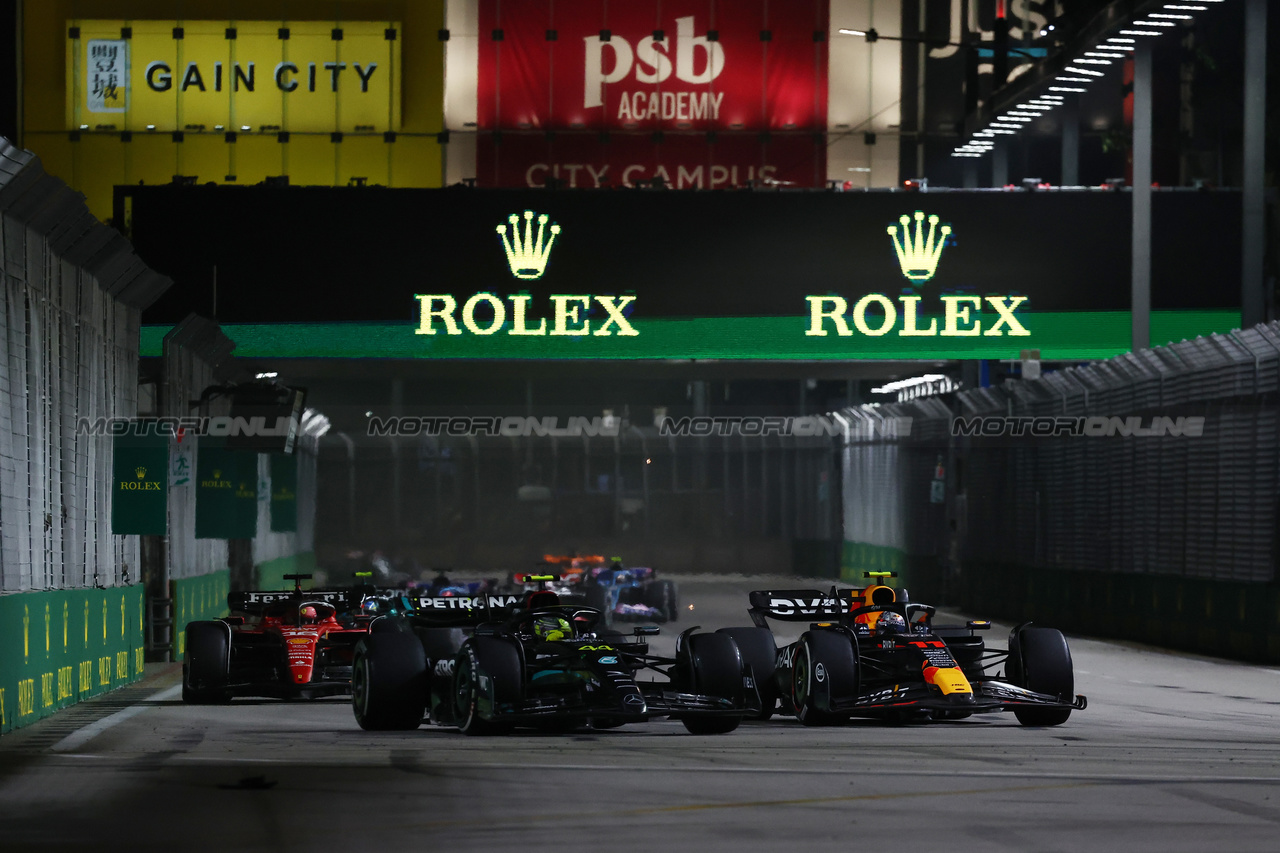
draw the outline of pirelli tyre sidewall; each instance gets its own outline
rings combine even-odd
[[[768,720],[775,711],[780,697],[775,675],[778,650],[772,632],[765,628],[749,626],[744,627],[721,628],[716,632],[732,637],[744,662],[751,670],[753,685],[761,700],[761,712],[758,719]]]
[[[523,694],[523,668],[519,646],[514,642],[500,638],[472,636],[463,646],[457,655],[454,671],[454,717],[460,730],[469,735],[505,734],[512,727],[493,716],[493,708],[500,705],[518,702]],[[493,707],[488,707],[491,698]]]
[[[355,650],[352,673],[352,706],[358,725],[367,730],[412,730],[420,725],[424,715],[427,698],[427,665],[423,645],[410,633],[386,631],[368,635],[358,643]]]
[[[832,698],[856,696],[858,679],[856,650],[849,635],[838,631],[816,630],[807,632],[797,641],[792,673],[792,704],[797,718],[807,726],[830,725],[844,720],[849,715],[831,712]]]
[[[186,628],[185,647],[185,658],[183,668],[183,701],[192,704],[207,704],[229,701],[229,695],[226,686],[230,668],[231,628],[227,623],[220,621],[198,621],[189,623]]]
[[[687,664],[693,693],[729,700],[737,707],[745,705],[744,666],[738,647],[730,635],[719,633],[688,635],[686,646]],[[724,734],[735,730],[741,722],[741,716],[690,715],[680,718],[686,729],[692,734]]]
[[[1016,647],[1019,661],[1016,684],[1034,692],[1051,695],[1068,702],[1073,698],[1074,690],[1073,664],[1065,636],[1056,629],[1033,626],[1026,626],[1015,632],[1011,642],[1011,651]],[[1014,709],[1015,716],[1023,726],[1053,726],[1066,722],[1071,713],[1071,709],[1025,707]]]

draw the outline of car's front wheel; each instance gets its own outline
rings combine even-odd
[[[1073,665],[1065,636],[1056,629],[1029,626],[1017,632],[1011,644],[1017,643],[1017,669],[1015,683],[1033,692],[1051,695],[1065,701],[1070,701],[1074,692]],[[1071,709],[1032,707],[1015,708],[1014,714],[1023,726],[1053,726],[1062,724],[1070,717]]]
[[[459,729],[467,735],[483,735],[504,734],[510,730],[511,726],[484,715],[481,706],[485,692],[491,692],[494,706],[517,701],[522,694],[523,670],[518,649],[512,642],[492,637],[473,637],[463,647],[457,656],[454,672],[454,711]]]

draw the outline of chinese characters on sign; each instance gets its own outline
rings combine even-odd
[[[89,41],[87,70],[87,105],[89,111],[105,113],[125,113],[128,88],[128,41],[95,39]]]

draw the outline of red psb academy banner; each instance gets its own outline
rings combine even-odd
[[[477,110],[477,179],[484,186],[543,186],[549,176],[568,186],[624,185],[661,176],[671,186],[729,187],[753,181],[819,187],[825,180],[825,146],[814,137],[826,130],[828,0],[544,0],[540,2],[481,0]]]

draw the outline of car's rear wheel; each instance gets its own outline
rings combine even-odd
[[[849,692],[856,689],[858,675],[856,657],[853,646],[848,636],[836,631],[817,630],[806,632],[800,639],[793,668],[792,703],[797,718],[806,726],[832,725],[843,721],[848,716],[831,711],[825,698],[837,692]]]
[[[1020,668],[1016,684],[1034,692],[1055,696],[1064,701],[1070,701],[1074,693],[1073,665],[1065,636],[1056,629],[1029,626],[1017,632],[1016,639]],[[1071,709],[1024,707],[1015,709],[1014,714],[1023,726],[1055,726],[1063,723],[1070,717]]]
[[[356,645],[352,673],[352,706],[357,723],[365,730],[415,730],[423,719],[427,697],[427,669],[426,658],[421,642],[413,635],[402,632],[379,632],[365,637]]]
[[[509,641],[493,637],[472,637],[459,652],[454,672],[455,718],[461,731],[469,735],[485,735],[504,734],[511,730],[511,725],[483,717],[480,708],[482,694],[486,691],[480,680],[485,677],[490,680],[494,706],[519,701],[523,691],[523,669],[517,647]]]
[[[726,699],[737,705],[743,704],[742,659],[734,639],[727,634],[694,634],[687,637],[690,687],[697,694]],[[695,716],[682,716],[681,721],[689,732],[695,734],[723,734],[735,730],[741,722],[741,716]]]
[[[229,701],[229,694],[226,687],[229,674],[231,636],[229,625],[220,621],[199,621],[189,623],[186,628],[182,699],[188,704],[211,704]]]
[[[751,627],[720,628],[717,633],[725,634],[733,638],[744,662],[750,667],[755,687],[759,694],[762,706],[758,719],[767,721],[776,710],[780,696],[775,677],[777,650],[772,632],[765,628]]]
[[[667,622],[674,622],[678,620],[678,592],[675,582],[667,579],[653,581],[644,588],[644,605],[660,610]]]

